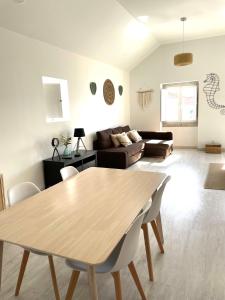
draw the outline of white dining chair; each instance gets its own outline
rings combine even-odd
[[[60,297],[57,282],[54,264],[52,255],[48,255],[48,254],[26,248],[23,248],[24,250],[23,256],[20,269],[18,278],[15,292],[15,296],[18,296],[20,291],[21,286],[25,271],[27,263],[29,258],[30,252],[35,254],[44,256],[48,256],[49,263],[52,281],[53,286],[56,300],[60,300]],[[40,189],[34,184],[30,182],[23,182],[13,187],[8,190],[8,198],[9,206],[15,205],[17,203],[40,192]]]
[[[120,270],[128,266],[130,272],[133,278],[142,300],[147,300],[145,295],[140,281],[133,261],[134,256],[138,246],[140,231],[143,220],[146,210],[145,210],[140,214],[139,214],[135,220],[130,228],[115,248],[109,258],[103,263],[95,267],[96,273],[111,273],[113,277],[114,281],[116,296],[116,300],[122,300],[122,291],[120,279]],[[69,285],[66,296],[65,300],[71,300],[73,296],[76,285],[81,271],[87,271],[88,266],[85,264],[78,262],[79,261],[66,260],[66,264],[73,269]]]
[[[63,181],[67,179],[72,177],[73,176],[77,175],[79,172],[75,167],[71,166],[67,166],[67,167],[62,168],[60,171],[61,176],[63,180]]]
[[[148,223],[151,223],[152,228],[154,233],[159,247],[162,254],[164,253],[164,250],[163,243],[161,240],[160,234],[157,226],[156,219],[159,215],[161,206],[162,198],[163,193],[166,186],[171,177],[167,176],[166,178],[160,186],[153,195],[152,198],[152,203],[143,220],[142,228],[144,236],[146,254],[148,266],[149,277],[150,281],[154,281],[153,267],[152,265],[151,252],[149,236],[148,229]]]

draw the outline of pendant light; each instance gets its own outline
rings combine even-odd
[[[180,19],[182,23],[183,21],[183,27],[182,44],[182,53],[180,53],[174,56],[174,65],[177,66],[184,66],[189,65],[193,63],[193,54],[191,53],[185,53],[184,50],[184,22],[188,19],[185,17],[183,17]]]

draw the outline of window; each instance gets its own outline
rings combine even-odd
[[[198,82],[194,81],[195,82],[189,82],[169,84],[161,84],[161,122],[164,127],[169,126],[173,127],[192,126],[197,126],[198,122]]]

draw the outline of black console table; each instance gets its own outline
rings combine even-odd
[[[73,151],[72,154],[72,158],[67,159],[63,158],[58,159],[58,157],[54,157],[54,159],[50,158],[43,161],[44,173],[45,188],[47,188],[61,181],[62,181],[62,179],[60,173],[60,169],[61,169],[66,166],[72,166],[76,167],[79,171],[81,171],[91,166],[96,166],[96,156],[97,152],[93,150],[81,150],[79,151],[81,155],[79,157],[75,157]]]

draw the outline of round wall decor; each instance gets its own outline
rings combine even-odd
[[[123,86],[121,85],[119,85],[118,89],[120,97],[123,93]]]
[[[105,102],[109,105],[112,105],[115,99],[115,91],[114,86],[111,80],[107,79],[108,80],[105,80],[103,87],[103,94]]]

